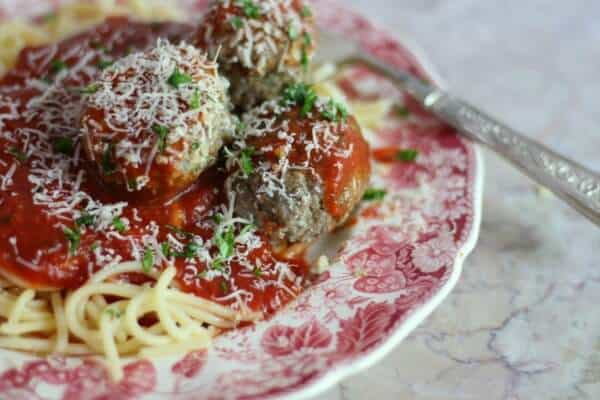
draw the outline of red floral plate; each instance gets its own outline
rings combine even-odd
[[[382,203],[365,204],[332,266],[317,282],[294,302],[269,320],[247,328],[230,332],[218,337],[210,350],[192,352],[182,357],[156,361],[131,359],[125,368],[125,378],[119,383],[112,383],[99,362],[92,359],[53,357],[43,359],[0,349],[0,398],[8,400],[40,398],[72,400],[149,398],[174,399],[306,398],[321,392],[338,381],[377,362],[419,324],[446,296],[458,280],[464,259],[474,246],[478,235],[483,171],[478,150],[414,105],[388,82],[362,68],[351,68],[338,80],[348,96],[355,99],[393,99],[405,104],[409,112],[391,113],[381,128],[368,137],[374,147],[418,148],[419,156],[415,163],[375,164],[372,185],[387,188],[388,194]],[[362,43],[370,52],[396,66],[423,75],[428,74],[415,54],[357,14],[329,0],[313,1],[320,26]],[[56,1],[20,1],[18,9],[7,2],[0,6],[0,15],[30,14],[55,5]],[[206,2],[193,2],[193,8],[201,11]]]

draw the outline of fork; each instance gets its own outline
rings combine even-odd
[[[362,50],[359,45],[345,37],[339,37],[331,32],[319,32],[320,48],[315,57],[315,63],[334,63],[339,66],[355,63],[363,63],[390,79],[402,88],[425,108],[440,119],[456,129],[460,134],[473,141],[482,144],[501,156],[539,184],[547,188],[596,225],[600,227],[600,175],[544,146],[540,143],[526,137],[498,121],[475,107],[443,90],[408,73],[385,63]]]

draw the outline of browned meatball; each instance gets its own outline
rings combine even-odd
[[[330,231],[344,222],[361,199],[370,177],[369,148],[354,117],[347,115],[342,106],[330,100],[319,99],[309,87],[299,84],[288,88],[283,97],[268,102],[248,113],[244,118],[244,128],[240,138],[234,142],[234,151],[230,156],[228,165],[235,172],[228,178],[227,187],[231,195],[236,195],[235,210],[241,216],[254,219],[258,226],[269,235],[274,246],[280,250],[291,246],[308,244],[322,234]]]
[[[133,54],[117,62],[103,72],[98,81],[86,88],[86,109],[81,120],[86,152],[90,160],[95,164],[102,179],[111,186],[150,198],[170,196],[184,189],[194,181],[206,167],[213,163],[225,137],[230,136],[235,125],[233,118],[229,112],[230,104],[227,94],[227,81],[217,74],[217,65],[196,48],[183,44],[176,46],[160,39],[156,47],[148,51]]]
[[[215,0],[204,18],[196,35],[198,47],[206,49],[211,56],[217,57],[221,72],[231,81],[231,94],[234,104],[240,108],[246,110],[263,101],[277,96],[284,87],[301,79],[305,73],[315,49],[315,28],[311,10],[302,0]]]

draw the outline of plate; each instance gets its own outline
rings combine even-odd
[[[367,136],[375,148],[388,146],[419,149],[419,157],[412,163],[376,164],[373,184],[388,189],[385,201],[365,204],[330,267],[314,285],[271,319],[246,328],[229,332],[217,338],[209,350],[195,351],[183,356],[152,361],[136,359],[127,360],[124,380],[114,384],[97,360],[59,357],[38,358],[0,349],[0,398],[9,400],[37,398],[70,400],[81,399],[145,398],[152,399],[256,399],[271,398],[302,399],[317,395],[345,377],[359,372],[380,360],[440,304],[458,280],[464,259],[475,245],[480,221],[483,165],[478,149],[421,110],[388,82],[365,69],[354,67],[344,72],[339,79],[344,91],[356,99],[394,100],[407,106],[393,111],[383,127]],[[401,44],[358,14],[330,0],[313,1],[319,27],[360,42],[372,54],[398,67],[436,80],[418,52]],[[40,11],[40,2],[25,2],[18,12],[28,14]],[[186,2],[199,11],[207,2]],[[0,15],[11,15],[15,10],[0,10]]]

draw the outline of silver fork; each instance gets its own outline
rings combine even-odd
[[[320,32],[320,45],[314,62],[332,62],[339,65],[361,62],[373,68],[399,85],[424,107],[439,118],[455,128],[463,135],[471,140],[484,145],[503,157],[536,182],[546,187],[598,226],[600,226],[600,175],[538,143],[520,134],[464,101],[453,96],[448,93],[401,70],[387,64],[363,51],[358,45],[347,38],[343,38],[328,32]]]

